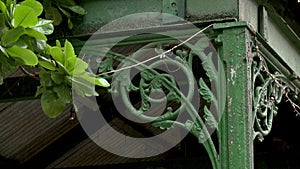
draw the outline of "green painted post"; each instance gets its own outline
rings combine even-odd
[[[222,45],[220,50],[220,54],[224,61],[225,67],[227,85],[226,90],[226,99],[227,101],[225,111],[220,124],[221,132],[220,158],[221,168],[224,169],[254,169],[253,160],[252,118],[251,83],[251,57],[250,38],[246,26],[238,25],[226,25],[221,36]]]

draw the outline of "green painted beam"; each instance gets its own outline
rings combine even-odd
[[[252,114],[251,81],[251,70],[249,66],[249,50],[251,51],[249,44],[250,40],[247,27],[231,27],[223,30],[223,33],[221,37],[222,43],[221,55],[225,63],[227,83],[226,95],[227,99],[226,109],[221,121],[221,139],[220,152],[221,168],[228,169],[234,168],[238,169],[253,169],[253,157]]]
[[[238,0],[216,0],[212,1],[202,0],[187,0],[186,3],[186,10],[187,16],[190,21],[203,20],[221,19],[230,18],[238,18]]]
[[[300,39],[287,23],[282,18],[275,10],[273,6],[275,4],[271,4],[267,1],[261,0],[239,0],[239,20],[247,22],[250,27],[257,33],[264,37],[265,41],[280,58],[286,64],[300,77],[300,69],[299,65],[300,61]]]

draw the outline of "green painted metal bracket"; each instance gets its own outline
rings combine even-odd
[[[181,18],[185,18],[185,0],[163,0],[162,9],[162,13],[165,13],[177,16]],[[167,16],[163,16],[163,22],[164,24],[173,23],[179,22],[181,20],[178,18],[171,18]]]
[[[185,9],[186,11],[185,3],[186,5],[185,0],[163,0],[163,2],[162,13],[166,13],[171,14],[177,16],[181,18],[185,18]],[[168,22],[171,22],[166,19],[168,18],[164,18],[165,20],[164,24],[165,23]]]

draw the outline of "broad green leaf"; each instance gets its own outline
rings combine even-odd
[[[3,33],[7,31],[8,28],[6,26],[5,21],[6,23],[5,17],[3,13],[0,13],[0,37],[2,37]]]
[[[98,96],[98,94],[95,90],[95,86],[94,83],[88,81],[82,78],[77,77],[73,77],[72,80],[72,88],[73,86],[77,94],[84,93],[85,96]]]
[[[80,6],[76,5],[74,6],[63,6],[66,7],[72,11],[81,15],[85,15],[87,13],[85,9]]]
[[[18,41],[14,42],[9,44],[9,48],[10,47],[15,45],[22,48],[28,48],[29,45],[30,47],[31,43],[31,41],[29,44],[29,39],[27,39],[27,38],[22,36]]]
[[[76,62],[75,64],[70,62],[69,63],[69,59],[68,62],[67,71],[70,66],[71,69],[69,70],[72,70],[72,75],[82,74],[88,67],[88,64],[81,59],[79,58],[75,58]],[[72,61],[75,59],[71,59]],[[74,65],[69,65],[72,64]]]
[[[109,87],[110,85],[107,81],[106,79],[98,77],[96,77],[95,80],[95,84],[99,86],[105,87]]]
[[[24,5],[20,5],[15,8],[14,14],[13,25],[15,28],[19,26],[22,26],[26,28],[29,27],[36,25],[38,21],[38,16],[36,12],[30,7]]]
[[[85,80],[94,85],[100,86],[103,87],[109,87],[110,85],[107,81],[106,79],[99,77],[95,77],[88,75],[90,74],[85,73],[83,74],[79,76],[77,76]]]
[[[44,40],[39,39],[35,39],[35,43],[36,41],[35,46],[35,50],[40,51],[40,52],[45,50],[47,45],[46,41]]]
[[[11,72],[15,70],[16,68],[16,67],[12,61],[0,54],[0,64],[2,64],[2,73],[6,74]]]
[[[71,29],[73,28],[73,24],[70,18],[68,20],[68,28]]]
[[[56,70],[56,68],[54,64],[50,61],[48,61],[40,60],[39,63],[39,65],[49,70]]]
[[[66,103],[66,104],[71,102],[72,98],[72,92],[71,88],[65,85],[65,84],[61,84],[63,85],[55,86],[53,89],[56,93],[59,98],[62,102]]]
[[[5,32],[3,37],[2,38],[2,43],[3,45],[7,45],[7,44],[15,42],[25,33],[25,29],[22,27],[16,27],[18,28],[14,28]]]
[[[216,129],[218,128],[218,124],[215,118],[209,109],[205,106],[204,109],[204,118],[209,126],[212,128]]]
[[[46,91],[46,87],[41,85],[42,86],[38,86],[37,89],[36,94],[35,92],[35,97],[36,97],[42,94]]]
[[[58,7],[61,12],[68,18],[68,28],[71,29],[72,29],[73,25],[73,23],[71,21],[71,14],[62,8],[60,7]]]
[[[61,48],[61,44],[59,40],[54,41],[56,42],[56,46],[60,48]]]
[[[42,86],[51,87],[53,86],[53,83],[50,72],[48,71],[43,70],[39,72],[38,72],[40,79],[40,83]]]
[[[25,34],[26,34],[32,37],[43,40],[47,40],[47,37],[42,33],[34,29],[30,28],[26,28],[26,30]]]
[[[21,1],[21,5],[23,5],[27,6],[31,8],[35,11],[37,16],[39,16],[43,11],[43,7],[41,3],[35,0],[26,0],[22,2]]]
[[[57,8],[50,6],[49,8],[45,8],[45,16],[46,18],[54,21],[53,23],[55,26],[59,25],[62,21],[63,20],[62,17]]]
[[[60,99],[57,97],[56,93],[51,90],[46,90],[43,94],[41,98],[41,104],[43,112],[49,117],[51,118],[55,118],[61,114],[64,110],[66,108],[66,104]]]
[[[51,79],[58,85],[62,84],[64,81],[65,75],[59,72],[51,72]]]
[[[63,52],[62,52],[61,48],[57,47],[51,47],[50,51],[51,55],[52,56],[54,60],[62,64],[63,66],[65,62],[65,57]]]
[[[18,59],[22,60],[24,64],[30,66],[34,66],[38,64],[38,59],[37,57],[31,50],[19,47],[14,45],[15,46],[6,49],[6,52],[11,56]]]
[[[44,50],[45,55],[48,55],[46,56],[51,55],[50,49],[51,51],[51,46],[46,43],[46,46]]]
[[[77,60],[74,56],[74,58],[69,58],[66,63],[65,66],[66,69],[69,75],[73,75],[73,74],[75,67],[75,65]]]
[[[39,18],[38,22],[35,26],[31,27],[33,29],[42,33],[46,35],[49,35],[53,33],[54,29],[53,22],[52,20],[48,20]]]
[[[72,45],[68,40],[66,40],[64,46],[64,52],[67,59],[75,58],[76,57],[73,46]]]
[[[2,52],[8,59],[9,57],[9,56],[5,49],[6,48],[3,48],[0,44],[0,52]]]
[[[0,9],[2,12],[2,13],[6,14],[6,10],[7,10],[6,6],[4,2],[0,1]]]

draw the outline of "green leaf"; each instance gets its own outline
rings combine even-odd
[[[19,26],[22,26],[26,28],[29,27],[36,25],[38,21],[38,16],[36,12],[30,7],[24,5],[20,5],[15,8],[14,14],[13,25],[15,28]]]
[[[209,126],[212,128],[216,129],[218,128],[218,124],[216,120],[215,119],[215,118],[209,109],[205,106],[204,109],[204,118]]]
[[[22,27],[16,27],[18,28],[14,28],[5,32],[3,37],[2,38],[2,43],[3,45],[7,45],[7,44],[15,42],[25,33],[25,29]]]
[[[98,77],[96,78],[95,79],[95,84],[99,86],[105,87],[109,87],[110,85],[107,81],[107,80],[103,78]]]
[[[21,1],[21,5],[23,5],[27,6],[31,8],[35,11],[37,16],[39,16],[43,11],[43,7],[41,3],[35,0],[26,0],[22,2]]]
[[[62,64],[63,66],[65,62],[65,57],[63,51],[62,52],[61,48],[57,47],[51,47],[50,52],[50,53],[54,60]]]
[[[72,92],[71,88],[65,85],[65,84],[61,84],[63,85],[55,86],[53,89],[56,93],[60,100],[66,104],[71,102],[72,98]]]
[[[69,75],[73,75],[74,69],[75,69],[75,65],[77,60],[76,58],[69,58],[67,61],[67,62],[65,66],[66,69]]]
[[[50,6],[49,8],[45,8],[45,16],[46,18],[54,21],[53,23],[55,26],[59,25],[62,21],[63,20],[62,17],[57,8]]]
[[[68,28],[71,29],[73,28],[73,24],[70,18],[68,20]]]
[[[41,51],[40,52],[45,50],[47,45],[46,41],[44,40],[39,39],[35,39],[35,43],[36,42],[34,47],[36,48],[33,48],[37,51]]]
[[[64,81],[65,75],[59,72],[51,72],[51,78],[55,83],[59,85],[63,83]]]
[[[9,56],[5,49],[6,48],[3,48],[0,44],[0,52],[2,52],[8,59],[9,57]]]
[[[60,48],[61,48],[61,44],[59,40],[54,41],[56,42],[56,46]]]
[[[53,86],[53,83],[50,72],[49,71],[41,70],[42,71],[38,72],[40,79],[40,83],[42,86],[51,87]]]
[[[12,61],[0,54],[0,65],[2,65],[1,68],[2,73],[5,74],[9,73],[15,70],[16,68],[16,67]]]
[[[64,46],[64,52],[67,59],[71,59],[76,57],[73,46],[72,45],[68,40],[66,40]]]
[[[100,86],[103,87],[109,87],[110,85],[106,80],[106,79],[99,77],[95,77],[88,75],[90,74],[85,73],[83,74],[79,75],[81,76],[75,76],[81,78],[94,85]]]
[[[37,87],[37,90],[35,94],[35,97],[37,97],[42,94],[46,91],[46,87],[41,85]]]
[[[61,12],[68,18],[68,28],[71,29],[72,29],[73,25],[73,23],[71,21],[71,17],[70,13],[63,9],[64,8],[58,7]]]
[[[6,10],[7,10],[6,6],[4,2],[0,1],[0,9],[2,12],[2,13],[6,14]]]
[[[56,93],[51,90],[46,90],[43,94],[41,98],[41,104],[43,112],[49,117],[51,118],[55,118],[61,114],[64,110],[66,108],[66,104],[60,99],[57,97]]]
[[[34,29],[30,28],[26,28],[26,30],[25,34],[29,35],[30,36],[38,39],[45,40],[46,42],[47,38],[43,33],[42,33]]]
[[[27,40],[27,38],[22,36],[18,41],[11,43],[8,45],[10,47],[15,45],[22,48],[28,48],[28,46],[31,46],[31,42],[29,41],[33,41],[28,38]]]
[[[86,96],[98,96],[98,94],[95,90],[95,86],[93,82],[90,82],[85,79],[78,77],[73,77],[72,80],[72,85],[74,88],[77,94],[82,95],[82,93]]]
[[[72,11],[81,15],[85,15],[87,13],[85,9],[80,6],[76,5],[74,6],[63,6],[66,7]]]
[[[0,37],[2,37],[4,33],[5,32],[6,32],[8,28],[6,26],[5,21],[6,23],[5,17],[3,13],[0,13]]]
[[[56,70],[56,68],[54,64],[52,62],[48,61],[40,60],[39,63],[39,65],[49,70]]]
[[[38,22],[35,26],[31,27],[33,29],[42,33],[46,35],[49,35],[53,33],[54,29],[53,22],[52,20],[48,20],[39,18]]]
[[[68,71],[69,73],[70,71],[70,75],[76,75],[84,73],[87,68],[88,68],[88,64],[81,59],[79,58],[70,58],[72,59],[68,59],[67,67],[66,67]]]
[[[31,50],[19,47],[14,45],[15,46],[6,49],[6,52],[11,56],[18,59],[22,60],[24,64],[30,66],[34,66],[38,64],[38,59],[37,57]]]

